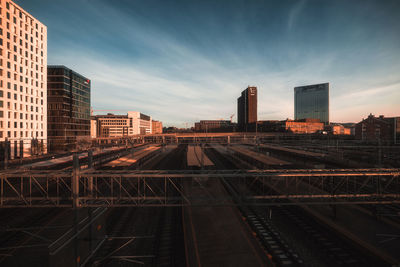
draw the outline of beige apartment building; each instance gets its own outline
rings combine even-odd
[[[0,122],[0,141],[10,140],[10,154],[12,158],[46,152],[47,140],[47,27],[12,1],[8,0],[0,0]]]
[[[163,132],[163,126],[161,121],[152,120],[152,134],[162,134]]]

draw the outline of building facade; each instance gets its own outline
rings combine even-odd
[[[137,135],[143,135],[152,133],[152,121],[151,116],[146,115],[139,112],[132,111],[127,113],[127,115],[115,115],[110,113],[106,115],[97,115],[95,116],[97,124],[97,137],[119,137]]]
[[[374,115],[370,114],[367,118],[356,124],[355,129],[355,133],[356,139],[362,140],[364,141],[379,142],[381,141],[391,143],[400,143],[400,117],[385,117],[382,115],[376,118]]]
[[[152,120],[152,134],[162,134],[163,132],[163,126],[161,121]]]
[[[321,84],[310,85],[297,87],[294,88],[294,108],[295,120],[306,119],[310,118],[313,119],[318,119],[326,125],[330,124],[329,123],[329,83],[325,83]]]
[[[237,101],[238,115],[238,125],[243,128],[248,124],[257,122],[257,87],[250,87],[250,86],[243,91],[242,91],[241,95],[238,99]]]
[[[231,132],[234,130],[235,124],[234,124],[229,120],[199,120],[201,121],[195,123],[195,131],[198,132]]]
[[[325,129],[324,124],[317,119],[313,119],[293,120],[288,119],[281,121],[276,120],[262,121],[258,121],[258,132],[289,132],[299,134],[311,134],[321,132]]]
[[[337,124],[335,125],[330,125],[330,132],[335,135],[351,135],[351,129],[343,126],[344,125]]]
[[[90,130],[91,128],[90,132],[91,138],[96,138],[97,136],[97,121],[95,116],[91,116],[91,120],[90,121],[91,123]]]
[[[0,119],[0,141],[10,141],[10,150],[8,155],[12,158],[28,156],[47,152],[47,33],[47,27],[11,0],[1,0],[0,5]]]
[[[48,66],[48,82],[47,86],[48,104],[48,146],[50,151],[68,151],[78,149],[79,143],[90,137],[90,90],[91,92],[90,80],[83,76],[64,66]]]
[[[283,121],[283,126],[286,131],[299,134],[310,134],[319,132],[324,130],[324,123],[323,123],[316,119],[306,119],[302,120],[289,120]]]

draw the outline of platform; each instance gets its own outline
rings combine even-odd
[[[202,148],[199,146],[188,146],[187,157],[187,166],[193,166],[197,167],[208,166],[213,166],[214,164],[203,152]]]

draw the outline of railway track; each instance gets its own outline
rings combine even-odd
[[[107,216],[106,231],[107,235],[104,242],[101,246],[87,262],[84,266],[130,266],[134,265],[157,266],[186,266],[182,225],[182,208],[112,208]],[[169,154],[162,158],[152,158],[140,167],[152,166],[152,169],[178,169],[184,167],[185,146],[179,146]],[[151,163],[152,159],[158,162],[155,165]],[[130,166],[125,166],[125,168],[130,168]]]
[[[339,234],[325,225],[322,225],[300,207],[276,206],[271,208],[253,207],[240,207],[241,212],[261,243],[274,261],[280,266],[306,266],[315,264],[317,258],[327,266],[377,266],[382,263],[362,252],[347,240],[342,239]],[[288,224],[290,221],[290,227],[286,228],[303,234],[302,239],[306,241],[299,244],[304,248],[298,248],[299,243],[285,241],[281,234],[279,225]],[[239,191],[235,184],[230,183],[229,179],[225,179],[224,185],[228,192],[232,194],[234,199],[240,200]],[[221,163],[224,159],[216,153],[214,149],[209,149],[208,153],[209,157]],[[280,220],[272,220],[267,218],[270,212]],[[231,161],[223,167],[232,167],[234,161]],[[251,190],[255,190],[258,186],[253,186]],[[286,232],[284,236],[292,235]],[[291,241],[291,237],[285,239]],[[320,255],[325,255],[321,259]],[[305,250],[304,247],[309,247]]]
[[[52,241],[48,238],[44,237],[41,233],[57,218],[66,213],[66,209],[55,209],[53,208],[49,210],[34,210],[27,214],[25,209],[17,210],[8,214],[8,215],[2,218],[2,225],[6,225],[2,230],[0,237],[1,242],[0,251],[0,266],[14,266],[15,262],[20,262],[21,258],[15,258],[22,253],[21,250],[28,249],[35,249],[37,255],[46,255],[47,251],[47,247]],[[19,220],[14,220],[13,223],[14,216],[20,216]],[[36,266],[33,260],[32,258],[31,265]],[[12,225],[8,224],[13,221]]]
[[[280,234],[273,224],[266,220],[265,216],[260,213],[258,209],[252,207],[239,205],[239,211],[253,232],[260,244],[265,250],[268,256],[277,266],[303,266],[303,262],[298,253],[295,252],[281,236]],[[236,165],[231,161],[224,159],[212,148],[208,148],[206,153],[219,168],[228,169],[226,168],[235,169]],[[226,191],[233,196],[233,200],[237,203],[240,203],[240,195],[237,189],[229,181],[229,179],[223,179],[223,184]]]

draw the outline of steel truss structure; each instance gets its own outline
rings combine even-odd
[[[1,185],[0,208],[13,207],[110,207],[133,206],[177,206],[264,205],[335,204],[381,204],[400,203],[400,169],[336,169],[328,170],[302,169],[300,170],[250,170],[246,171],[218,170],[188,171],[139,171],[135,170],[121,171],[98,171],[90,170],[78,172],[37,171],[23,172],[0,172]],[[227,194],[219,195],[212,195],[207,189],[219,182],[228,182],[235,187],[236,195],[232,196]],[[232,201],[232,197],[236,197],[238,201]]]

